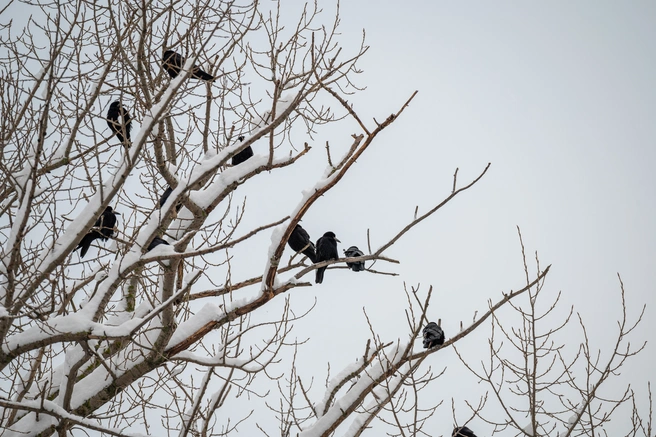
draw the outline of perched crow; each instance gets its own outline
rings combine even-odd
[[[453,430],[452,437],[476,437],[476,435],[470,429],[465,426],[461,427],[458,427]]]
[[[176,78],[184,65],[185,59],[179,54],[171,50],[164,51],[163,60],[163,66],[164,68],[172,78]],[[193,66],[191,72],[192,77],[198,79],[206,81],[213,81],[215,78],[211,75],[205,72],[198,66]]]
[[[297,224],[290,236],[288,242],[290,248],[296,252],[301,252],[309,258],[312,263],[317,263],[317,258],[315,250],[315,246],[306,230],[302,228],[300,224]]]
[[[323,236],[318,239],[316,245],[317,262],[338,259],[339,257],[337,247],[338,240],[333,232],[326,232]],[[324,274],[327,267],[325,266],[317,269],[315,283],[322,283]]]
[[[434,322],[430,322],[423,330],[423,338],[424,336],[423,345],[424,348],[430,348],[444,344],[445,338],[444,333],[442,329],[438,324]]]
[[[95,230],[91,230],[90,232],[85,235],[78,245],[75,250],[81,248],[80,258],[84,258],[86,254],[92,243],[96,239],[101,238],[101,234]]]
[[[169,245],[169,243],[161,238],[157,237],[155,237],[152,241],[147,248],[147,251],[149,251],[156,247],[157,246],[162,244],[167,245]]]
[[[107,123],[112,132],[116,135],[120,142],[126,147],[130,147],[131,118],[126,108],[122,105],[120,101],[114,101],[110,106],[107,115]]]
[[[357,257],[364,256],[364,253],[360,250],[359,250],[357,246],[352,246],[345,250],[344,251],[345,257]],[[365,270],[365,261],[359,261],[357,262],[348,262],[346,263],[348,267],[357,272]]]
[[[117,220],[116,215],[121,215],[108,206],[96,221],[94,227],[100,229],[91,229],[83,238],[78,245],[75,250],[81,248],[80,255],[82,259],[86,254],[90,246],[95,239],[101,239],[103,242],[113,235]]]
[[[174,190],[169,186],[162,195],[159,201],[160,210],[164,204],[172,192]],[[182,203],[177,203],[175,207],[176,211],[176,213],[179,212],[182,207]]]
[[[243,150],[232,157],[232,165],[235,166],[247,160],[254,155],[252,148],[249,146]],[[238,139],[240,142],[244,140],[244,136],[240,136]]]

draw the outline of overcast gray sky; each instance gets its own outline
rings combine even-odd
[[[562,314],[573,304],[587,324],[594,347],[607,347],[605,340],[617,331],[616,319],[621,318],[618,271],[624,280],[632,317],[647,303],[646,317],[632,341],[647,341],[656,329],[655,263],[656,137],[656,3],[651,1],[503,2],[344,1],[341,5],[343,46],[357,45],[363,28],[370,49],[361,62],[359,84],[368,88],[349,100],[371,127],[373,117],[380,121],[400,108],[415,89],[420,92],[399,120],[385,130],[344,180],[316,204],[302,222],[314,239],[331,229],[342,242],[340,250],[354,244],[366,248],[366,230],[370,228],[374,248],[385,242],[412,218],[416,204],[423,213],[449,195],[455,168],[459,168],[459,182],[466,183],[481,172],[489,161],[493,166],[477,185],[405,236],[388,254],[402,261],[399,267],[376,266],[400,273],[397,278],[329,269],[323,285],[291,292],[297,311],[319,302],[311,317],[298,322],[297,336],[311,338],[297,358],[304,378],[315,378],[315,392],[319,394],[329,360],[333,374],[362,354],[369,335],[362,309],[366,309],[377,332],[386,340],[406,339],[404,283],[435,287],[429,318],[441,319],[448,338],[458,331],[460,323],[487,309],[488,299],[498,300],[503,292],[525,285],[516,225],[521,227],[530,260],[537,249],[543,267],[552,264],[545,291],[547,304],[562,290]],[[357,124],[348,120],[318,134],[302,168],[261,176],[238,190],[249,197],[245,223],[261,224],[288,214],[301,198],[301,190],[311,188],[326,168],[323,146],[328,139],[336,151],[348,147]],[[449,400],[454,395],[465,417],[463,399],[477,400],[485,388],[470,382],[464,388],[454,384],[466,375],[449,350],[430,358],[436,370],[448,366],[446,379],[435,384],[436,399],[447,400],[430,426],[434,436],[449,434],[452,426]],[[654,373],[656,351],[650,343],[645,351],[628,364],[617,385],[634,383],[640,394]],[[265,264],[268,235],[253,241],[252,263],[232,265],[234,274],[260,274]],[[486,359],[486,327],[464,342],[463,349],[471,359]],[[476,420],[470,425],[481,436],[489,435],[490,428]],[[297,18],[296,5],[287,2],[285,11]],[[571,338],[580,338],[580,330],[572,323]],[[335,7],[324,2],[327,15]]]
[[[320,400],[328,361],[333,375],[362,354],[369,334],[362,308],[383,340],[407,339],[403,284],[435,287],[429,318],[440,319],[448,337],[487,308],[488,299],[499,300],[502,292],[523,287],[524,275],[516,226],[521,228],[533,274],[536,249],[543,267],[552,264],[543,298],[545,307],[562,291],[559,315],[565,315],[573,304],[586,324],[593,348],[609,349],[622,313],[618,272],[623,276],[631,318],[647,303],[646,317],[631,340],[633,345],[649,339],[656,328],[655,210],[656,112],[656,2],[413,2],[381,1],[374,3],[344,2],[340,5],[344,50],[357,45],[364,28],[369,49],[363,60],[358,84],[368,88],[348,100],[370,126],[397,111],[416,89],[420,92],[400,119],[382,133],[349,174],[304,216],[303,225],[314,239],[331,229],[342,242],[340,250],[354,244],[366,248],[366,230],[370,228],[374,250],[412,219],[416,204],[423,213],[449,195],[455,168],[463,185],[492,163],[489,173],[474,187],[406,235],[388,254],[402,261],[400,266],[376,266],[401,274],[397,278],[329,269],[322,285],[290,293],[296,312],[318,303],[311,316],[298,322],[295,336],[311,338],[298,355],[299,373],[306,381],[315,378],[314,392]],[[347,120],[321,131],[312,142],[313,149],[293,171],[263,175],[240,190],[248,199],[246,223],[257,224],[286,215],[301,199],[301,190],[311,188],[326,168],[324,144],[328,140],[337,156],[351,144],[351,134],[358,132],[356,123]],[[447,375],[430,390],[436,401],[446,400],[428,427],[433,436],[448,435],[452,428],[450,400],[454,396],[460,420],[468,416],[463,400],[477,402],[486,387],[476,384],[450,350],[433,356],[429,363],[438,371],[447,366]],[[630,382],[646,407],[645,383],[654,376],[656,351],[650,343],[645,351],[630,362],[606,394],[619,395]],[[252,245],[253,264],[232,265],[232,273],[259,274],[265,264],[268,235]],[[487,359],[487,327],[460,344],[468,359],[476,361]],[[583,335],[574,321],[560,339],[568,345],[567,353],[574,354]],[[470,426],[484,437],[492,429],[477,419]],[[283,11],[296,17],[295,4],[285,3]],[[254,144],[255,153],[266,153],[265,145]],[[614,424],[621,427],[629,417],[618,417]],[[334,8],[323,2],[328,15]]]
[[[316,205],[303,222],[314,237],[331,228],[344,244],[365,246],[365,228],[371,228],[375,247],[411,217],[416,204],[424,212],[449,193],[455,167],[464,183],[492,162],[489,174],[475,187],[407,235],[391,254],[402,260],[399,279],[328,270],[324,285],[307,293],[318,296],[320,304],[309,323],[325,327],[313,335],[309,347],[315,348],[312,361],[331,361],[333,370],[360,354],[368,333],[354,334],[354,326],[364,328],[363,305],[382,334],[403,336],[403,279],[410,284],[434,285],[436,295],[429,315],[442,319],[448,337],[477,310],[483,311],[489,298],[497,299],[502,291],[522,287],[523,275],[516,225],[521,227],[530,258],[537,249],[543,266],[553,264],[545,289],[549,301],[561,290],[563,314],[574,304],[588,326],[594,347],[606,347],[618,327],[614,321],[621,317],[618,272],[624,281],[632,317],[647,303],[646,317],[631,343],[649,340],[656,327],[655,209],[656,185],[653,168],[656,160],[656,2],[410,2],[382,1],[374,3],[342,2],[341,9],[343,35],[356,41],[364,27],[370,49],[361,64],[360,84],[368,88],[350,100],[362,117],[382,119],[397,110],[415,89],[420,92],[401,118],[384,132],[347,178]],[[641,394],[654,373],[656,351],[650,343],[645,351],[628,365],[619,382],[632,382]],[[318,137],[315,153],[325,139],[344,142],[356,128],[345,123],[327,138]],[[461,373],[450,355],[433,357],[435,368],[447,363],[451,385]],[[485,330],[469,341],[469,356],[475,356],[476,340],[485,352]],[[458,390],[444,381],[435,388],[447,399]],[[471,427],[489,433],[487,426],[474,420]],[[581,335],[572,323],[569,342]],[[478,399],[478,393],[459,393],[457,397]],[[433,434],[449,433],[451,422]],[[450,420],[448,404],[439,416]]]

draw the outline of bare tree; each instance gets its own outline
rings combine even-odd
[[[440,347],[423,350],[414,346],[426,321],[432,290],[406,289],[408,331],[404,340],[380,338],[373,330],[360,359],[328,381],[323,399],[313,399],[294,365],[302,344],[289,335],[296,321],[306,314],[296,314],[285,299],[293,289],[310,286],[317,267],[342,268],[346,261],[368,261],[369,274],[393,274],[378,265],[399,262],[386,253],[405,234],[479,181],[489,169],[461,185],[455,172],[451,194],[422,215],[418,215],[387,240],[363,256],[311,263],[297,255],[285,264],[282,253],[295,226],[320,197],[337,185],[379,135],[402,115],[416,94],[399,103],[395,114],[360,114],[347,100],[357,90],[358,60],[368,51],[363,42],[343,48],[338,37],[339,14],[324,14],[315,2],[294,11],[294,20],[284,16],[281,4],[200,1],[14,2],[2,9],[0,88],[1,97],[0,276],[0,418],[5,435],[65,435],[76,430],[120,436],[165,431],[180,435],[228,435],[255,417],[252,408],[217,419],[235,398],[264,397],[257,380],[273,381],[281,391],[275,401],[265,400],[280,423],[274,430],[257,423],[263,434],[326,436],[336,432],[357,437],[376,421],[395,429],[394,435],[430,435],[424,428],[439,405],[420,402],[420,392],[440,375],[425,364],[428,356],[445,350],[490,320],[496,323],[495,313],[523,294],[541,285],[550,268],[538,271],[522,289],[500,296],[479,318]],[[358,130],[335,147],[325,143],[327,169],[284,216],[247,226],[248,207],[237,197],[246,181],[301,166],[324,125],[345,121],[354,122]],[[271,245],[257,248],[268,257],[261,274],[243,277],[239,268],[252,262],[240,249],[264,233],[271,234]],[[572,427],[601,424],[598,411],[587,401]],[[115,227],[100,219],[109,206],[121,214]],[[237,164],[234,159],[256,144],[261,152]],[[6,18],[17,8],[26,8],[26,22]],[[263,312],[282,299],[285,303],[275,317]],[[180,65],[162,59],[167,50],[178,52]],[[76,251],[84,238],[91,242],[85,257]],[[283,376],[271,374],[273,366],[289,368]],[[587,387],[576,387],[583,398],[593,400]],[[120,117],[107,114],[114,100]],[[591,359],[590,378],[599,365]],[[537,425],[536,402],[530,410]]]
[[[557,311],[561,294],[545,304],[544,288],[545,280],[541,279],[531,287],[522,299],[509,304],[516,316],[493,314],[489,347],[489,361],[480,361],[480,369],[471,364],[479,362],[459,354],[461,361],[481,380],[489,385],[492,398],[498,406],[493,415],[485,413],[484,405],[467,405],[472,417],[478,417],[494,427],[494,431],[517,436],[571,436],[620,435],[616,428],[609,433],[607,426],[616,410],[624,408],[624,412],[628,417],[629,411],[625,408],[633,404],[634,422],[626,420],[622,436],[651,435],[651,430],[646,431],[635,405],[636,396],[629,385],[617,397],[604,394],[602,387],[612,378],[618,376],[626,361],[644,349],[646,341],[632,346],[630,339],[644,315],[645,306],[635,320],[628,319],[624,285],[620,279],[621,313],[615,337],[606,342],[611,347],[595,350],[589,338],[582,315],[575,312],[573,306],[562,318]],[[527,284],[531,279],[522,238],[519,232]],[[580,329],[580,342],[574,336],[575,328],[570,326],[576,319]],[[540,262],[536,251],[535,258],[537,269],[540,272]]]

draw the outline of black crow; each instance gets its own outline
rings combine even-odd
[[[179,54],[171,50],[164,51],[163,60],[163,66],[164,68],[172,78],[176,78],[184,65],[185,59]],[[215,78],[211,75],[205,72],[198,66],[192,66],[191,76],[194,78],[206,81],[213,81]]]
[[[235,166],[247,160],[254,155],[253,151],[251,147],[252,146],[249,146],[243,150],[232,157],[232,165]],[[240,142],[244,140],[244,136],[240,136],[238,139]]]
[[[453,430],[452,437],[476,437],[476,435],[470,429],[465,426],[461,427],[457,427]]]
[[[116,215],[121,215],[113,210],[109,205],[103,213],[99,219],[100,223],[97,220],[95,226],[100,226],[100,231],[103,236],[102,239],[104,241],[113,236],[116,225],[117,219]]]
[[[430,322],[423,330],[423,338],[424,336],[423,345],[424,348],[430,348],[443,345],[445,340],[445,336],[443,330],[438,324],[434,322]]]
[[[107,123],[112,132],[116,135],[120,142],[126,147],[130,147],[131,118],[126,108],[122,105],[120,101],[114,101],[110,106],[107,115]]]
[[[174,190],[169,186],[162,195],[159,201],[160,210],[164,204],[172,192]],[[179,212],[183,205],[179,202],[175,205],[176,213]]]
[[[317,258],[315,250],[315,246],[306,230],[302,228],[300,224],[297,224],[290,236],[288,242],[290,248],[296,252],[301,252],[309,258],[312,263],[317,263]]]
[[[338,259],[339,257],[337,247],[338,240],[333,232],[326,232],[323,236],[318,239],[316,245],[317,262]],[[327,266],[317,268],[315,283],[322,283],[325,270],[326,270]]]
[[[157,237],[155,237],[151,242],[147,248],[147,251],[149,251],[156,247],[157,246],[162,244],[167,245],[169,245],[169,243],[161,238]]]
[[[360,250],[359,250],[357,246],[352,246],[345,250],[344,251],[345,257],[357,257],[364,256],[364,253]],[[346,263],[348,267],[357,272],[365,270],[365,261],[359,261],[357,262],[348,262]]]
[[[94,224],[94,228],[100,228],[98,229],[91,229],[83,238],[78,245],[75,250],[81,248],[81,259],[85,256],[92,243],[95,239],[100,239],[104,241],[113,236],[114,230],[117,220],[116,215],[120,214],[114,211],[108,206]]]

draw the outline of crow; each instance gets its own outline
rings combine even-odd
[[[160,209],[161,209],[163,205],[164,205],[171,193],[172,193],[173,189],[169,186],[162,195],[159,201],[159,205]],[[179,212],[183,205],[179,202],[175,205],[176,213]]]
[[[329,231],[317,240],[316,246],[317,262],[338,259],[339,257],[337,247],[337,242],[341,242],[336,237],[334,233]],[[326,270],[327,266],[317,268],[315,282],[318,284],[322,283],[325,270]]]
[[[98,229],[91,229],[83,238],[78,245],[75,250],[81,248],[81,252],[80,255],[82,259],[85,256],[93,241],[97,239],[104,241],[113,236],[115,225],[116,227],[117,217],[115,216],[121,214],[114,211],[108,206],[94,224],[94,228],[100,228]]]
[[[364,256],[364,253],[360,250],[359,250],[357,246],[352,246],[345,250],[344,251],[345,257],[357,257]],[[357,272],[365,270],[365,261],[359,261],[357,262],[346,262],[347,266],[352,270]]]
[[[445,336],[443,330],[438,324],[434,322],[430,322],[423,330],[423,348],[430,348],[443,345],[445,340]]]
[[[232,165],[235,166],[247,160],[253,156],[254,154],[252,149],[250,145],[248,147],[238,153],[232,157]],[[244,140],[244,136],[240,136],[238,139],[240,142]]]
[[[147,248],[147,251],[149,251],[156,247],[157,246],[162,244],[167,245],[169,245],[169,243],[161,238],[157,237],[155,237],[151,242]]]
[[[126,108],[122,105],[120,101],[114,101],[110,106],[107,115],[107,123],[110,129],[117,137],[122,144],[126,147],[130,147],[131,118]],[[118,120],[120,116],[122,120]]]
[[[172,78],[176,78],[184,65],[185,59],[179,54],[171,50],[164,51],[163,60],[163,67]],[[194,65],[191,71],[191,76],[197,79],[207,81],[214,81],[215,77],[205,72],[198,66]]]
[[[302,228],[300,224],[297,224],[290,236],[288,242],[290,248],[296,252],[301,252],[309,258],[312,263],[317,263],[317,258],[315,250],[315,246],[306,230]]]
[[[470,429],[465,426],[461,427],[457,427],[453,430],[452,437],[476,437],[476,435]]]

